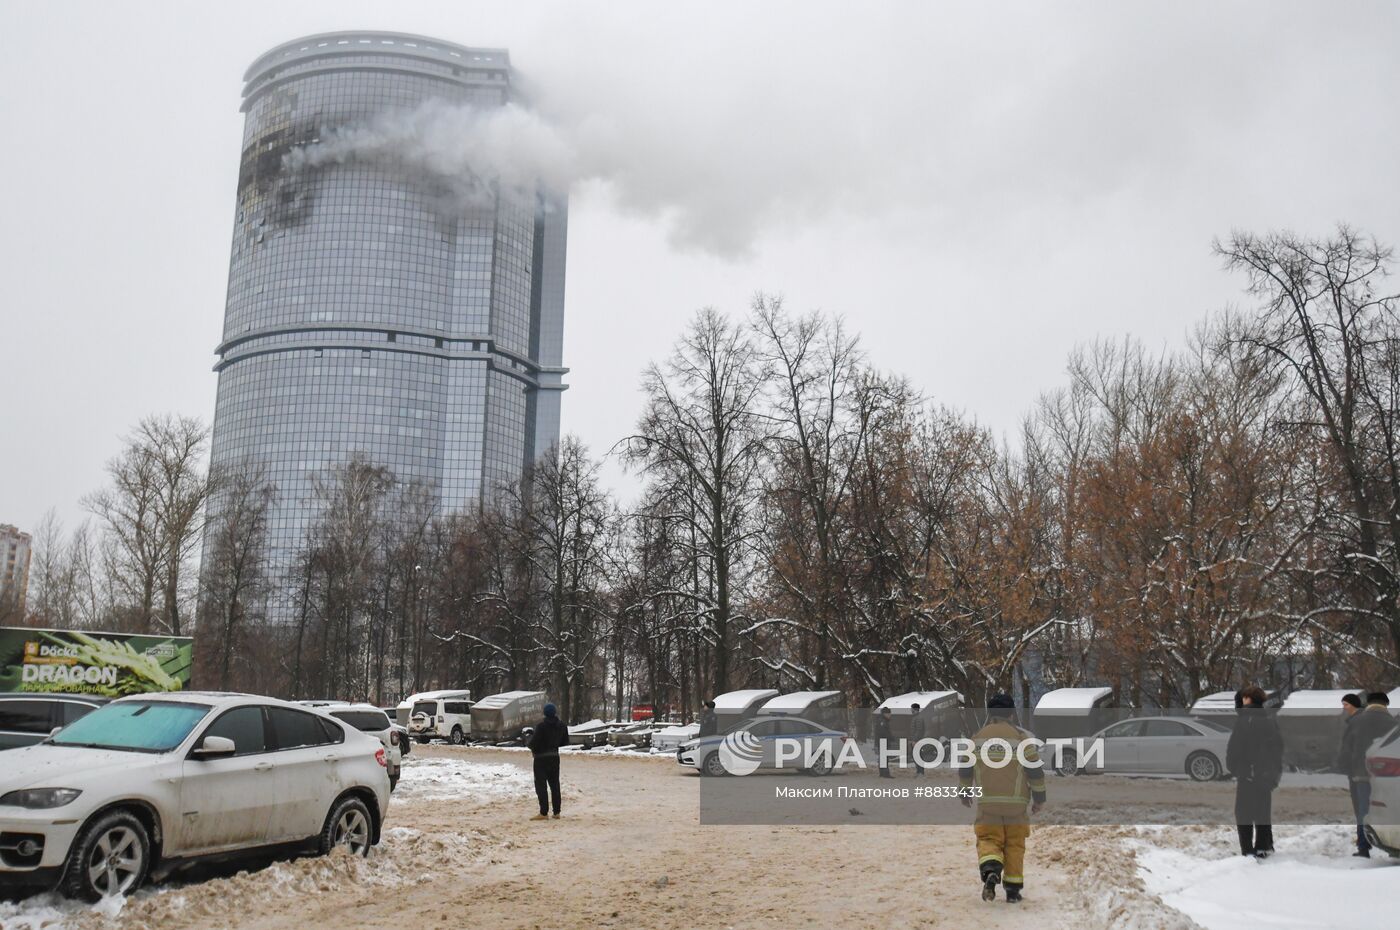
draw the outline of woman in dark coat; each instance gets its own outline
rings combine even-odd
[[[1271,823],[1272,793],[1279,783],[1283,769],[1283,740],[1274,714],[1263,706],[1267,697],[1261,688],[1251,686],[1240,693],[1240,708],[1235,726],[1227,745],[1227,766],[1236,779],[1235,814],[1242,854],[1266,859],[1273,851],[1273,839]]]

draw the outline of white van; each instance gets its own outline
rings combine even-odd
[[[462,745],[471,731],[471,708],[470,691],[432,693],[421,695],[413,703],[409,719],[409,733],[420,743],[426,743],[435,738],[447,739],[453,745]]]
[[[391,715],[400,726],[408,728],[414,704],[420,701],[435,700],[445,698],[452,698],[471,699],[471,692],[467,689],[447,689],[410,694],[399,703]]]

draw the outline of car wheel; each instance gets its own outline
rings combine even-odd
[[[807,774],[818,777],[822,777],[830,774],[832,770],[832,764],[829,756],[824,755],[814,761],[813,765],[806,770]]]
[[[728,774],[721,761],[719,752],[716,751],[709,754],[705,759],[701,769],[703,774],[714,777],[719,777]]]
[[[1218,779],[1221,774],[1221,765],[1211,753],[1201,751],[1190,754],[1186,761],[1186,772],[1192,780],[1200,782],[1208,782]]]
[[[65,896],[95,902],[107,897],[127,894],[138,888],[146,876],[150,865],[150,842],[146,827],[131,813],[116,810],[97,819],[84,828],[70,850],[59,889]]]
[[[449,738],[449,742],[453,745],[462,745],[465,741],[465,736],[461,727],[454,727],[451,732]]]
[[[1069,776],[1078,775],[1080,771],[1077,756],[1073,750],[1066,750],[1060,755],[1058,764],[1055,769],[1056,773],[1062,776]]]
[[[319,847],[321,855],[325,855],[339,847],[347,848],[353,855],[367,857],[372,841],[372,821],[368,808],[360,798],[354,796],[343,798],[333,807],[322,830]]]

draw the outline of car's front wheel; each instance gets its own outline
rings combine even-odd
[[[720,777],[728,774],[720,758],[720,752],[716,751],[709,754],[705,759],[701,769],[702,773],[708,776],[716,777]]]
[[[1204,782],[1214,781],[1220,777],[1222,770],[1220,764],[1212,754],[1202,751],[1198,751],[1190,755],[1186,761],[1186,771],[1193,781]]]
[[[1078,758],[1074,751],[1070,750],[1064,750],[1059,758],[1058,763],[1055,767],[1055,771],[1061,776],[1071,776],[1078,775],[1080,771]]]
[[[813,765],[806,769],[807,774],[819,777],[823,777],[830,774],[833,767],[830,757],[826,755],[822,755],[813,761]]]
[[[342,798],[332,809],[323,828],[319,846],[320,854],[325,855],[337,848],[343,847],[356,856],[367,857],[372,841],[372,822],[368,807],[359,797]]]
[[[98,818],[84,828],[71,848],[59,888],[65,896],[94,902],[106,897],[127,894],[139,887],[149,871],[151,854],[149,832],[137,817],[125,811],[114,811]]]

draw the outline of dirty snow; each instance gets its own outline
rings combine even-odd
[[[507,763],[483,763],[448,757],[411,757],[404,760],[401,778],[393,796],[395,802],[414,802],[451,799],[485,802],[533,795],[533,777],[520,767]]]
[[[261,869],[185,884],[176,878],[160,885],[148,886],[127,898],[114,898],[92,906],[65,900],[50,892],[16,902],[0,902],[0,930],[158,930],[171,914],[209,926],[229,926],[230,916],[257,905],[284,899],[289,902],[305,901],[314,896],[335,893],[353,885],[390,888],[400,888],[428,882],[446,860],[461,863],[490,853],[502,843],[480,832],[428,834],[415,829],[391,826],[386,828],[380,843],[365,860],[339,850],[328,856],[278,862]]]
[[[219,925],[218,916],[238,912],[237,902],[263,902],[283,897],[292,900],[333,890],[348,883],[373,886],[399,887],[417,884],[433,874],[445,856],[461,862],[489,851],[496,844],[480,833],[428,833],[390,825],[367,860],[339,852],[327,857],[278,862],[259,870],[184,885],[177,879],[145,888],[126,899],[114,898],[93,907],[68,901],[53,893],[38,894],[18,902],[0,901],[0,930],[159,930],[160,915],[175,912],[188,919],[209,915],[211,927]],[[391,803],[389,824],[393,823],[394,804],[454,800],[484,803],[533,796],[533,782],[529,773],[509,763],[482,763],[453,758],[417,758],[404,760],[403,775]]]
[[[1126,841],[1136,856],[1139,876],[1146,890],[1208,930],[1369,930],[1394,924],[1400,892],[1400,862],[1375,852],[1370,860],[1352,858],[1354,833],[1345,826],[1276,827],[1276,854],[1264,863],[1239,855],[1235,833],[1230,827],[1180,831],[1173,828],[1140,829],[1141,838]]]

